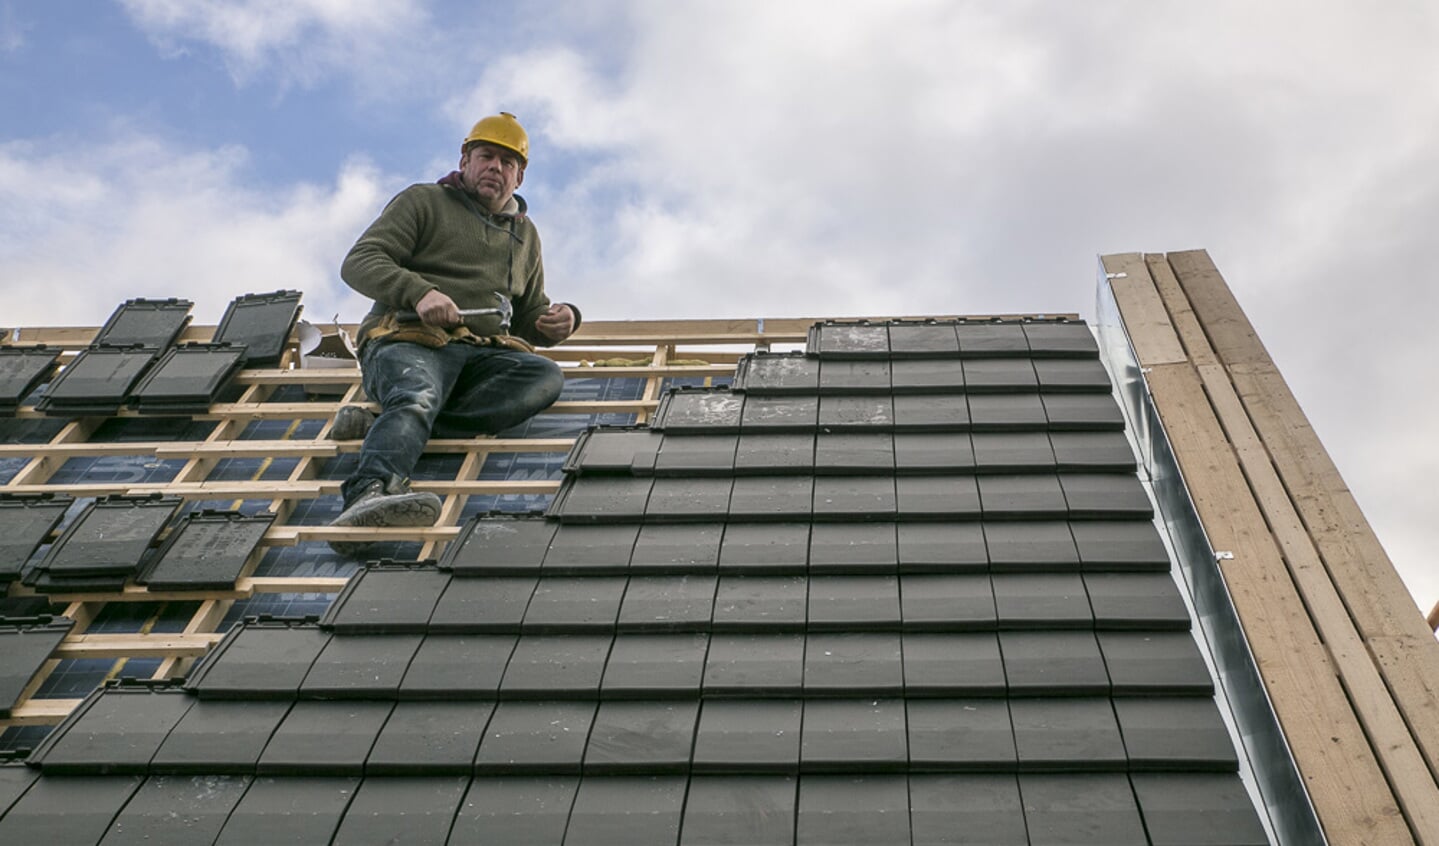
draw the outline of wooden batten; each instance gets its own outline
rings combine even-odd
[[[1439,843],[1439,794],[1433,750],[1439,738],[1434,692],[1439,683],[1439,646],[1243,313],[1205,252],[1104,256],[1103,261],[1123,321],[1203,526],[1214,547],[1234,554],[1219,564],[1262,678],[1322,826],[1334,843]]]

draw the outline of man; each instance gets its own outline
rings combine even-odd
[[[362,383],[368,397],[382,408],[377,418],[357,405],[339,411],[331,435],[338,440],[364,438],[357,469],[342,485],[345,507],[332,526],[429,526],[438,520],[441,502],[434,493],[409,491],[409,477],[432,433],[453,438],[495,433],[526,419],[555,402],[564,384],[559,366],[530,350],[564,341],[581,323],[575,306],[551,302],[545,294],[540,241],[523,199],[514,193],[523,181],[529,150],[527,134],[513,115],[504,112],[478,121],[462,144],[459,168],[433,184],[414,184],[396,196],[350,250],[340,270],[345,283],[375,301],[359,330]],[[362,555],[369,543],[335,542],[330,545],[344,555]]]

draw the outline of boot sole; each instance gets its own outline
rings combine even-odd
[[[441,506],[439,497],[430,493],[409,493],[378,497],[370,501],[357,504],[340,515],[329,525],[347,527],[423,527],[433,526],[439,518]],[[358,557],[375,545],[374,541],[331,541],[329,545],[335,552],[348,557]]]

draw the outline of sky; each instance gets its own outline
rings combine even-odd
[[[517,114],[531,132],[531,162],[521,191],[544,238],[548,292],[598,319],[1076,312],[1093,319],[1099,254],[1207,249],[1230,284],[1424,612],[1439,601],[1439,448],[1433,442],[1439,338],[1427,321],[1439,304],[1428,266],[1439,214],[1439,7],[1427,0],[1361,4],[1331,0],[1138,0],[965,2],[961,0],[535,0],[0,0],[0,321],[8,325],[98,325],[126,297],[189,297],[198,322],[214,322],[238,293],[302,289],[308,318],[358,320],[366,305],[337,278],[342,255],[397,190],[454,168],[460,140],[477,117],[503,109]]]

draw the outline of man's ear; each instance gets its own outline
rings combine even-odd
[[[525,167],[526,166],[522,165],[518,172],[516,184],[516,188],[520,187],[523,184],[525,172]]]

